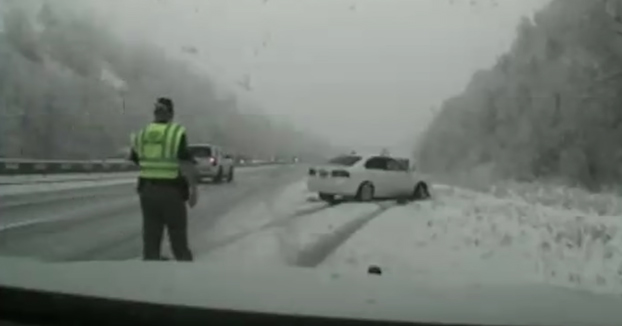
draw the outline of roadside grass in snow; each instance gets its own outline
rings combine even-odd
[[[515,198],[520,199],[528,203],[561,208],[576,210],[589,214],[604,216],[620,216],[622,219],[622,198],[618,193],[612,192],[605,192],[595,193],[576,187],[570,187],[562,185],[531,183],[509,182],[503,182],[492,186],[489,192],[497,197],[504,198]]]
[[[580,211],[584,213],[605,216],[622,216],[622,192],[613,189],[599,192],[591,192],[582,188],[552,181],[542,182],[525,182],[501,180],[495,179],[485,168],[471,172],[458,175],[436,176],[430,178],[437,183],[455,186],[493,195],[498,198],[508,198],[521,200],[533,204]]]
[[[531,234],[534,240],[531,255],[538,260],[538,273],[546,282],[592,291],[622,293],[622,217],[622,196],[616,191],[591,192],[581,188],[552,183],[521,182],[511,181],[496,182],[485,176],[478,180],[463,178],[459,179],[460,187],[441,185],[439,193],[441,197],[470,198],[473,203],[464,207],[462,214],[458,219],[469,219],[469,216],[478,216],[473,225],[492,229],[504,224],[519,222],[516,230],[520,230],[519,234]],[[515,239],[518,231],[505,233],[510,238]]]
[[[498,198],[492,195],[453,187],[437,187],[434,200],[393,209],[375,219],[363,230],[357,234],[328,259],[324,267],[339,269],[356,269],[359,273],[374,263],[382,266],[387,274],[402,273],[445,279],[454,282],[513,282],[523,280],[540,282],[596,292],[622,293],[622,238],[619,232],[622,222],[618,217],[587,215],[577,210],[533,204],[516,198]]]
[[[523,280],[536,281],[595,292],[622,293],[622,217],[621,198],[612,193],[593,194],[577,188],[509,182],[486,185],[481,181],[477,187],[456,186],[437,184],[432,185],[433,199],[396,207],[377,217],[344,243],[322,264],[322,268],[341,269],[354,269],[364,273],[369,265],[381,265],[387,274],[404,272],[419,276],[428,275],[431,279],[464,282],[476,280],[505,283]],[[288,223],[262,230],[208,255],[207,259],[244,261],[255,263],[292,263],[302,253],[337,227],[368,210],[368,206],[354,203],[319,211],[314,210],[319,204],[300,182],[285,188],[274,200],[263,201],[236,210],[218,232],[228,234],[254,230],[265,223],[287,217],[291,219]],[[297,211],[310,213],[292,218]]]

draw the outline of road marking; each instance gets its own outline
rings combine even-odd
[[[30,219],[23,221],[10,222],[0,225],[0,233],[19,228],[23,228],[40,224],[46,224],[71,220],[86,221],[106,215],[111,214],[111,211],[115,213],[120,210],[122,211],[137,205],[138,199],[134,198],[131,198],[126,200],[120,201],[113,204],[102,204],[96,208],[104,208],[100,211],[95,209],[96,214],[90,215],[88,214],[95,208],[87,206],[80,208],[51,217],[43,218]]]
[[[32,225],[47,222],[45,221],[49,221],[45,219],[34,219],[36,220],[32,220],[17,222],[15,222],[3,225],[0,225],[0,232],[4,232],[8,230],[23,227]]]

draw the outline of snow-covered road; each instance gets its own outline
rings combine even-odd
[[[206,243],[205,248],[210,248],[199,259],[248,263],[254,266],[265,264],[284,264],[303,267],[315,267],[346,272],[363,273],[371,265],[379,265],[385,275],[441,277],[453,282],[543,282],[592,291],[622,293],[622,240],[618,231],[622,223],[619,217],[605,215],[619,207],[620,200],[617,196],[605,195],[589,198],[582,194],[583,202],[570,201],[562,196],[579,196],[573,191],[555,195],[544,190],[526,190],[516,186],[514,191],[496,189],[487,193],[443,185],[435,185],[433,200],[400,205],[390,201],[374,203],[345,203],[331,207],[316,201],[313,195],[307,192],[302,181],[286,187],[276,198],[265,198],[235,209],[211,230],[210,240],[216,233],[221,240]]]
[[[439,184],[432,185],[432,200],[401,204],[391,201],[368,203],[347,202],[332,206],[320,201],[306,189],[302,168],[273,167],[241,169],[236,183],[227,185],[203,185],[201,202],[190,214],[190,236],[192,248],[198,260],[249,265],[249,267],[284,265],[364,274],[370,265],[380,265],[385,276],[413,277],[456,282],[543,282],[592,291],[622,293],[622,197],[614,194],[592,194],[576,189],[528,184],[506,184],[479,191]],[[140,216],[131,179],[108,181],[113,184],[81,182],[63,183],[68,189],[38,187],[47,195],[17,196],[32,185],[0,187],[2,215],[0,219],[0,255],[33,257],[55,261],[71,260],[136,259],[140,254]]]

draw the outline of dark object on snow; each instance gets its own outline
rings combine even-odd
[[[382,271],[380,267],[375,265],[371,265],[368,269],[368,274],[382,275]]]
[[[399,205],[405,205],[409,203],[410,203],[410,199],[405,197],[401,197],[397,199],[396,202]]]

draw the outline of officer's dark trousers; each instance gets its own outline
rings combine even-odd
[[[171,186],[161,185],[145,184],[139,192],[141,206],[143,218],[143,260],[161,260],[161,244],[163,239],[164,231],[166,228],[171,245],[171,248],[176,260],[181,261],[192,261],[193,259],[188,243],[187,228],[187,213],[185,202],[179,189]]]

